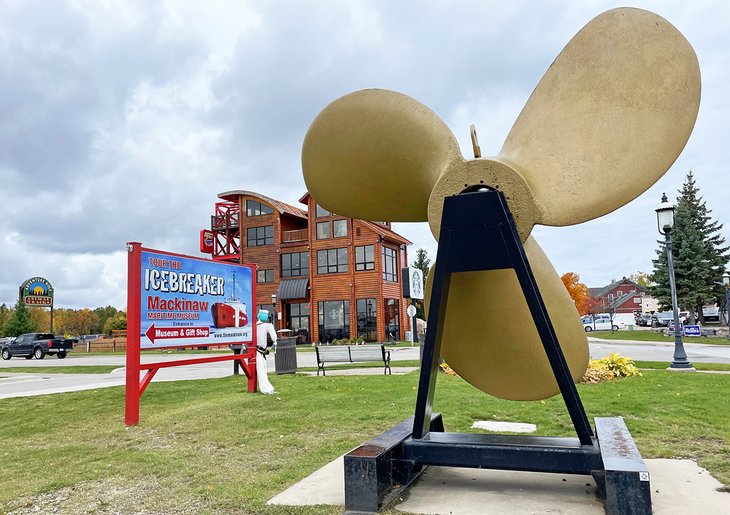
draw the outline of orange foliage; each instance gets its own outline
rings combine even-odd
[[[574,303],[579,314],[583,315],[591,312],[593,305],[588,288],[584,283],[581,283],[579,275],[572,272],[569,272],[562,275],[561,279]]]

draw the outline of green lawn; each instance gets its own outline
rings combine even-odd
[[[314,377],[302,375],[271,376],[279,395],[243,394],[243,379],[231,377],[211,380],[153,383],[142,398],[141,426],[126,428],[123,422],[124,389],[116,388],[34,397],[0,400],[0,438],[8,444],[0,452],[4,483],[0,495],[0,513],[34,505],[45,512],[123,512],[140,511],[170,513],[206,512],[283,513],[341,513],[341,508],[316,507],[310,510],[267,507],[264,501],[338,456],[412,415],[418,373],[401,376],[342,376]],[[730,483],[730,374],[682,374],[647,370],[642,377],[578,387],[589,417],[623,415],[644,457],[692,457],[726,485]],[[498,420],[537,423],[540,435],[571,435],[572,425],[559,397],[540,402],[507,402],[484,395],[457,377],[441,375],[436,392],[435,409],[443,413],[447,431],[468,431],[473,420]]]
[[[95,366],[67,366],[45,367],[12,367],[0,369],[0,377],[3,372],[49,374],[57,373],[70,374],[104,374],[109,373],[120,367],[112,366]],[[383,364],[376,362],[368,362],[364,363],[355,363],[328,365],[325,371],[366,368],[382,368]],[[692,363],[697,370],[708,371],[730,371],[730,364],[712,363]],[[657,361],[635,361],[636,365],[642,369],[664,370],[669,366],[669,362]],[[420,367],[420,361],[416,360],[391,361],[391,367]],[[318,367],[299,367],[298,372],[311,372],[316,371]]]
[[[696,370],[705,371],[730,371],[730,364],[722,363],[709,363],[693,362],[692,365]],[[636,366],[642,369],[649,369],[664,370],[668,367],[670,363],[665,361],[635,361]]]
[[[624,330],[620,330],[615,332],[607,331],[594,331],[586,334],[590,337],[612,340],[621,340],[644,341],[674,343],[674,336],[667,337],[661,332],[655,332],[643,330],[636,330],[632,331]],[[682,337],[684,343],[698,343],[703,344],[726,345],[730,344],[730,340],[725,337]]]

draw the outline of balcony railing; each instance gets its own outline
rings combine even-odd
[[[308,229],[301,229],[299,230],[282,231],[282,243],[306,241],[308,237]]]

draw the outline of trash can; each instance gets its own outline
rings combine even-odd
[[[297,337],[279,337],[277,341],[275,356],[275,370],[277,374],[288,374],[297,372],[296,341]]]

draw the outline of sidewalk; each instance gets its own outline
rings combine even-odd
[[[485,513],[508,513],[512,515],[551,513],[585,515],[605,513],[602,499],[596,495],[595,484],[591,476],[444,467],[431,467],[390,507],[399,511],[422,514],[439,514],[481,515]],[[730,514],[730,493],[724,491],[724,486],[707,472],[690,460],[650,459],[645,461],[650,471],[653,511],[655,515]],[[296,484],[270,499],[266,504],[289,506],[329,505],[344,506],[344,458],[339,457]]]

